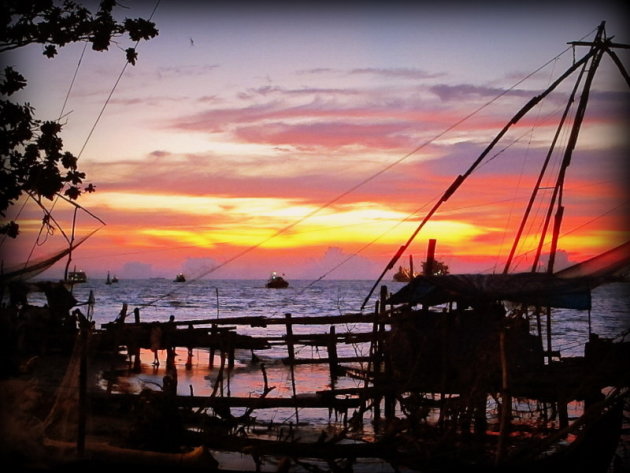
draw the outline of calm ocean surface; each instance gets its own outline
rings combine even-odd
[[[290,281],[290,287],[285,289],[269,289],[265,287],[265,280],[213,280],[205,279],[180,283],[163,278],[121,280],[108,286],[103,279],[90,279],[87,283],[74,285],[74,295],[81,302],[87,301],[91,290],[95,299],[93,318],[98,329],[105,323],[112,322],[119,314],[124,303],[128,304],[128,315],[136,306],[140,308],[142,321],[165,321],[173,314],[177,321],[244,316],[284,317],[285,312],[296,316],[308,316],[359,313],[361,305],[373,284],[373,280]],[[611,283],[596,288],[592,295],[591,323],[592,331],[603,337],[610,338],[619,336],[630,328],[630,283]],[[563,356],[583,356],[583,345],[588,337],[588,311],[554,309],[552,316],[553,349],[560,350]],[[265,328],[238,327],[238,332],[250,335],[266,336],[284,333],[284,326],[278,325]],[[363,313],[373,312],[379,290],[375,290]],[[384,281],[390,292],[398,291],[404,284],[391,281]],[[46,303],[42,295],[32,294],[30,303],[39,304]],[[328,327],[311,326],[307,331],[328,332]]]
[[[334,315],[358,312],[373,283],[371,280],[290,281],[289,289],[267,289],[264,280],[200,280],[177,283],[168,278],[121,280],[108,286],[104,280],[91,279],[86,283],[74,285],[74,295],[81,302],[87,302],[91,290],[95,300],[93,315],[97,328],[116,319],[124,303],[128,305],[128,320],[133,321],[133,308],[140,307],[141,321],[167,321],[170,315],[174,315],[177,322],[244,316],[261,316],[283,318],[286,312],[296,316]],[[326,363],[297,365],[293,374],[281,361],[287,356],[286,345],[280,344],[266,350],[258,350],[254,353],[266,366],[270,385],[276,386],[275,396],[292,396],[293,392],[292,378],[295,378],[296,394],[304,394],[330,388],[329,368]],[[630,283],[613,283],[594,289],[591,316],[592,331],[605,338],[619,337],[630,328]],[[560,351],[562,356],[584,356],[584,344],[588,339],[588,311],[558,310],[552,312],[552,348]],[[184,370],[187,354],[185,348],[180,348],[177,355],[178,391],[182,394],[210,395],[212,391],[217,370],[209,370],[209,349],[195,349],[193,362],[196,370]],[[248,350],[237,350],[235,370],[229,387],[232,395],[251,395],[262,391],[263,383],[259,364],[251,363],[252,353]],[[128,388],[136,392],[148,385],[161,384],[165,362],[157,369],[151,367],[152,353],[142,353],[143,373],[132,381],[135,385]],[[237,333],[262,337],[280,337],[286,334],[284,324],[264,327],[237,326]],[[340,357],[369,355],[369,345],[365,344],[339,344],[337,350]],[[326,347],[296,346],[296,358],[327,358]],[[320,325],[294,326],[293,333],[328,333],[329,326]],[[371,331],[371,324],[337,325],[337,333]],[[338,380],[336,387],[359,387],[359,381],[343,377]],[[387,280],[385,284],[390,292],[397,292],[404,284]],[[34,304],[45,304],[43,294],[34,293],[29,301]],[[363,312],[372,312],[379,291],[377,289]],[[87,314],[87,306],[81,306],[82,311]],[[215,367],[219,364],[215,353]]]

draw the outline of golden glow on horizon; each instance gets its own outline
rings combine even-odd
[[[294,228],[276,235],[278,229],[232,226],[209,230],[198,229],[192,230],[153,228],[144,228],[137,230],[136,234],[145,235],[148,239],[133,238],[135,246],[148,247],[167,245],[191,245],[210,250],[218,245],[225,245],[246,247],[257,246],[264,248],[294,248],[344,244],[366,244],[379,237],[379,244],[394,245],[407,239],[415,227],[415,223],[408,222],[399,226],[394,219],[377,222],[364,221],[340,226],[339,219],[343,220],[343,215],[334,214],[332,219],[320,220],[318,225],[311,225]],[[485,232],[481,227],[455,221],[436,221],[426,224],[426,234],[440,235],[440,241],[445,245],[455,245],[460,246]]]
[[[108,238],[116,248],[161,249],[166,253],[170,248],[189,247],[191,256],[207,250],[220,257],[224,247],[236,252],[240,248],[259,247],[263,249],[294,249],[306,254],[315,248],[338,247],[359,249],[367,244],[374,245],[367,253],[383,254],[405,242],[416,228],[423,215],[416,215],[413,220],[403,221],[410,216],[384,203],[364,202],[337,204],[333,207],[320,209],[314,205],[300,203],[298,199],[225,197],[221,196],[160,195],[143,193],[101,192],[89,196],[92,211],[107,218],[101,211],[114,211],[117,215],[126,214],[129,219],[126,224],[114,224],[106,227],[99,233]],[[461,209],[443,212],[443,221],[437,216],[428,222],[414,242],[414,252],[423,251],[424,242],[430,238],[437,238],[442,251],[464,257],[480,257],[504,253],[512,240],[501,243],[504,229],[491,226],[479,217],[469,221]],[[560,249],[575,255],[589,256],[599,253],[628,239],[628,231],[592,230],[586,235],[564,234]],[[37,234],[41,226],[41,220],[29,219],[21,222],[23,233]],[[310,218],[276,235],[281,230],[310,214]],[[160,221],[169,222],[162,226],[156,226]],[[98,210],[99,203],[108,209]],[[62,238],[57,230],[54,238]],[[153,220],[147,220],[147,215],[153,216]]]
[[[583,253],[599,253],[601,248],[610,249],[623,243],[630,240],[630,233],[627,231],[618,231],[597,230],[581,235],[576,235],[570,234],[562,237],[562,249],[575,251],[577,249]]]
[[[164,195],[143,193],[121,192],[99,192],[90,197],[90,202],[92,207],[103,207],[130,212],[136,211],[140,212],[151,211],[166,210],[182,214],[197,214],[204,215],[209,213],[222,211],[219,199],[205,197],[174,195]]]
[[[165,240],[170,243],[176,242],[177,246],[186,245],[190,245],[200,247],[212,247],[213,245],[210,235],[206,236],[206,232],[201,232],[181,230],[163,229],[156,229],[140,229],[136,232],[140,235],[145,235],[154,239]],[[146,246],[141,244],[137,246]]]

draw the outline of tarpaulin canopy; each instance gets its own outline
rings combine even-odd
[[[627,276],[630,265],[630,241],[602,254],[553,274],[543,273],[490,274],[473,274],[426,276],[422,275],[415,278],[388,299],[387,304],[419,304],[436,305],[453,301],[457,301],[471,305],[487,304],[496,301],[507,301],[534,305],[583,310],[591,309],[591,289],[605,282],[623,275]]]
[[[630,269],[630,241],[599,255],[555,273],[555,275],[561,278],[571,278],[579,276],[585,276],[606,278],[610,277],[627,276]]]
[[[418,276],[386,301],[391,304],[400,304],[404,303],[436,305],[452,301],[459,301],[473,306],[503,300],[531,305],[558,307],[585,310],[591,307],[591,288],[596,282],[592,277],[582,277],[566,279],[544,273],[519,273],[515,274],[472,274],[429,276]]]

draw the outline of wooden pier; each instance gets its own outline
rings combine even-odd
[[[529,332],[529,319],[538,320],[537,314],[525,314],[526,318],[512,318],[492,313],[492,307],[466,308],[451,304],[443,310],[432,309],[426,304],[416,311],[408,304],[393,305],[387,288],[383,285],[373,313],[304,317],[287,313],[280,317],[232,317],[162,322],[119,321],[106,324],[95,334],[97,346],[114,351],[125,348],[134,361],[129,360],[129,369],[140,366],[140,348],[152,348],[151,332],[158,324],[162,332],[162,348],[173,354],[177,348],[209,350],[208,370],[214,369],[216,354],[220,360],[212,394],[208,396],[176,395],[177,389],[157,391],[152,395],[166,399],[169,406],[200,426],[213,417],[220,434],[195,430],[195,435],[207,445],[228,450],[275,454],[298,451],[320,458],[338,458],[355,453],[365,456],[388,457],[391,446],[378,443],[348,445],[273,441],[253,437],[245,439],[234,435],[237,424],[244,430],[252,421],[251,412],[268,409],[295,409],[293,419],[298,426],[302,409],[322,409],[341,414],[343,433],[357,423],[362,426],[364,413],[371,412],[374,433],[385,433],[404,418],[417,424],[405,424],[407,429],[430,429],[426,424],[430,411],[436,420],[430,427],[432,433],[450,430],[487,439],[491,423],[504,443],[515,422],[511,415],[513,404],[525,398],[537,403],[544,418],[555,419],[561,432],[570,432],[569,404],[574,400],[584,401],[585,410],[600,404],[602,387],[630,384],[630,379],[610,378],[606,370],[597,369],[597,361],[605,358],[609,348],[606,341],[592,340],[586,357],[568,358],[549,358],[550,344],[543,350],[542,338]],[[230,395],[229,378],[238,350],[251,350],[253,364],[260,358],[253,353],[274,349],[274,355],[285,353],[279,360],[290,369],[292,395],[271,398],[264,363],[260,363],[264,381],[263,394],[244,397]],[[298,395],[294,371],[297,365],[327,364],[331,388]],[[91,404],[97,409],[131,412],[138,409],[138,395],[100,393],[92,395]],[[265,328],[275,326],[272,335],[264,336],[264,330],[255,330],[256,336],[239,333],[242,328]],[[356,387],[336,388],[340,377],[354,378]],[[342,346],[362,344],[362,351],[350,357]],[[245,410],[245,414],[235,417],[230,409]],[[494,412],[487,408],[494,403]],[[226,379],[228,389],[222,389]],[[624,370],[614,369],[616,375]]]
[[[209,349],[209,368],[213,367],[215,352],[226,356],[228,369],[233,367],[235,362],[235,350],[265,350],[275,347],[286,347],[287,356],[281,360],[287,365],[312,364],[324,363],[329,365],[331,374],[335,377],[345,371],[341,363],[364,363],[372,361],[370,356],[339,357],[337,348],[338,344],[350,344],[373,343],[386,335],[382,332],[369,331],[363,332],[337,332],[336,326],[351,324],[370,324],[382,328],[388,321],[390,314],[385,311],[375,314],[346,314],[330,316],[295,317],[288,313],[281,318],[254,316],[172,321],[160,323],[163,342],[161,349],[184,347],[191,349]],[[128,323],[117,321],[103,325],[96,335],[98,346],[114,350],[120,347],[126,347],[129,355],[140,357],[139,348],[151,349],[151,331],[157,322]],[[285,335],[268,337],[244,335],[237,333],[237,327],[267,327],[274,325],[284,325]],[[324,347],[328,355],[323,358],[301,358],[296,356],[296,346]],[[294,334],[293,326],[316,326],[329,326],[327,333]]]
[[[383,286],[374,312],[366,314],[346,314],[327,316],[301,317],[287,313],[280,317],[231,317],[194,320],[171,320],[160,324],[163,340],[161,348],[173,353],[176,347],[209,350],[208,369],[214,368],[215,354],[220,354],[220,369],[231,370],[235,365],[236,350],[263,351],[284,346],[286,356],[281,359],[285,365],[328,364],[332,388],[328,394],[319,392],[305,397],[294,396],[287,398],[192,397],[178,398],[178,405],[201,408],[215,407],[224,408],[237,407],[261,409],[282,407],[347,408],[370,405],[373,412],[375,425],[379,424],[382,414],[386,421],[394,419],[396,411],[408,392],[424,393],[422,404],[445,409],[447,397],[464,395],[472,381],[466,374],[468,364],[475,359],[464,360],[458,354],[464,347],[451,346],[456,340],[453,330],[456,313],[436,313],[425,308],[411,313],[410,308],[387,306],[388,290]],[[511,396],[532,398],[557,405],[559,412],[564,414],[568,402],[575,399],[594,401],[603,380],[587,385],[582,384],[584,359],[543,362],[545,354],[540,350],[538,364],[524,374],[514,366],[509,367]],[[106,324],[96,334],[98,346],[112,350],[126,347],[135,368],[140,366],[140,348],[151,349],[151,330],[156,326],[155,322],[124,323],[124,319]],[[488,355],[470,352],[467,357],[490,356],[494,361],[484,367],[483,381],[488,395],[501,392],[501,369],[498,352]],[[333,396],[335,383],[339,376],[348,376],[363,381],[363,388],[346,391],[346,400]],[[407,339],[396,338],[401,331],[426,330],[417,340],[420,345],[411,348],[411,352],[395,355]],[[254,336],[238,333],[238,327],[264,328],[271,326],[284,326],[284,335]],[[419,368],[400,365],[400,357],[412,357],[424,350],[431,360],[429,365]],[[364,344],[364,353],[353,356],[339,356],[339,345]],[[299,356],[304,347],[323,348],[325,356]],[[364,331],[339,330],[351,324],[355,328],[359,323]],[[307,333],[294,329],[300,326],[311,327]],[[513,345],[516,339],[513,333],[508,342]],[[321,328],[321,333],[313,333],[314,326]],[[495,336],[490,332],[473,336]],[[435,404],[435,398],[443,400]]]

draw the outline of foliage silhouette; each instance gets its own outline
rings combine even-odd
[[[96,188],[91,184],[84,185],[85,173],[78,169],[76,156],[64,150],[60,133],[63,126],[57,121],[35,119],[35,111],[29,103],[14,103],[9,97],[27,86],[27,80],[10,65],[4,64],[4,73],[0,81],[0,154],[2,158],[2,166],[0,170],[0,217],[5,220],[9,208],[25,194],[35,200],[43,210],[42,199],[52,200],[57,194],[75,202],[84,192],[93,192]],[[73,1],[35,0],[5,0],[0,8],[0,54],[32,44],[42,44],[44,57],[53,58],[57,53],[59,48],[75,42],[90,42],[94,51],[105,51],[118,37],[126,37],[135,42],[151,39],[159,34],[155,24],[145,19],[140,18],[117,21],[113,15],[114,8],[118,6],[116,0],[103,0],[95,13]],[[14,221],[0,223],[0,233],[15,238],[19,233],[19,225]],[[126,60],[134,66],[138,55],[134,47],[125,49]],[[43,225],[49,225],[49,215],[44,210]]]

